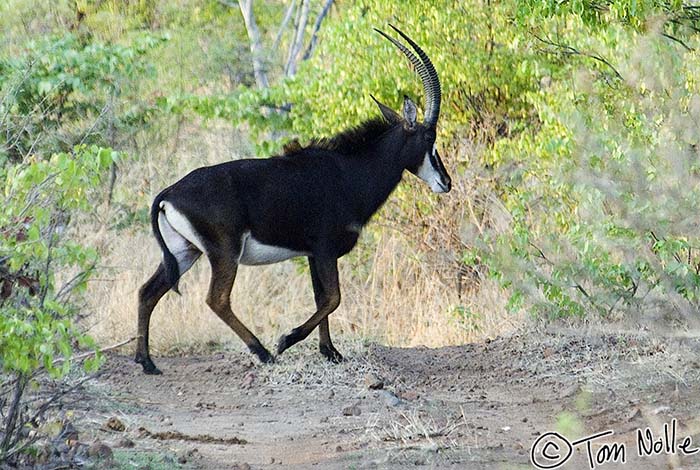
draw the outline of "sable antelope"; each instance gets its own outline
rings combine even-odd
[[[451,180],[442,163],[435,144],[441,97],[440,83],[433,64],[421,48],[403,32],[391,26],[414,50],[415,54],[399,41],[378,30],[407,57],[421,78],[425,95],[425,115],[423,124],[418,122],[415,102],[405,96],[402,116],[375,99],[383,117],[372,119],[330,138],[313,141],[305,147],[293,144],[282,156],[266,159],[244,159],[197,169],[160,193],[154,200],[151,211],[152,228],[164,257],[154,274],[139,290],[138,339],[135,359],[147,374],[160,374],[149,355],[148,339],[150,315],[159,300],[170,288],[177,293],[178,280],[204,252],[211,264],[211,278],[206,303],[245,343],[262,362],[273,362],[273,357],[254,335],[240,322],[231,309],[230,296],[238,265],[259,265],[279,262],[293,257],[307,256],[317,310],[306,322],[280,338],[277,347],[277,355],[305,338],[318,326],[320,335],[320,351],[329,361],[339,362],[343,358],[331,342],[328,317],[340,304],[337,260],[355,247],[361,230],[402,179],[405,169],[426,182],[435,193],[450,192]]]

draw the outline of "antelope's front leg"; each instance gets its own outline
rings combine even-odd
[[[326,317],[319,323],[319,349],[322,355],[326,357],[328,361],[335,363],[341,363],[344,359],[342,355],[334,346],[331,341],[328,318]]]
[[[326,323],[321,330],[321,340],[320,344],[321,352],[327,357],[333,356],[338,360],[342,360],[342,356],[336,351],[331,342],[328,330],[327,316],[339,307],[341,297],[340,293],[336,258],[312,257],[309,258],[317,310],[305,323],[280,338],[276,353],[281,354],[291,346],[304,339],[322,322]]]
[[[319,325],[319,349],[322,355],[326,357],[330,361],[336,363],[342,362],[343,356],[337,350],[332,343],[330,335],[329,324],[329,320],[327,316],[326,318],[322,319]],[[318,271],[314,257],[309,257],[308,259],[315,301],[317,309],[320,309],[323,303],[324,295],[324,291],[323,286],[319,278]]]

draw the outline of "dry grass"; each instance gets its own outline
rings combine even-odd
[[[447,418],[439,419],[429,413],[414,409],[406,412],[400,412],[398,419],[385,423],[380,422],[376,417],[368,422],[366,432],[374,440],[384,442],[399,442],[405,445],[409,445],[421,441],[437,448],[437,441],[449,440],[450,436],[462,427],[467,427],[467,423],[462,414],[459,419]]]
[[[356,273],[351,262],[341,260],[340,264],[343,299],[340,308],[331,315],[331,328],[335,335],[355,335],[398,346],[424,345],[433,347],[469,342],[513,328],[518,319],[502,313],[505,296],[494,285],[484,284],[469,302],[486,313],[476,331],[473,324],[465,325],[452,311],[459,301],[452,286],[446,285],[437,273],[421,263],[419,258],[396,234],[380,238],[366,277]],[[136,334],[137,290],[156,267],[160,258],[160,252],[150,234],[136,233],[113,238],[109,243],[109,251],[103,259],[107,268],[91,283],[89,294],[92,326],[91,332],[102,345]],[[305,267],[291,261],[263,267],[240,267],[232,293],[232,306],[239,318],[267,344],[272,344],[279,335],[305,321],[313,311],[314,304],[310,280]],[[152,319],[151,339],[154,350],[161,352],[182,348],[200,347],[210,343],[230,342],[235,336],[204,303],[209,281],[209,265],[203,258],[182,279],[181,287],[182,297],[169,292],[157,306]]]

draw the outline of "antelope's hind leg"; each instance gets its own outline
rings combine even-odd
[[[138,297],[139,301],[138,314],[137,341],[137,347],[134,361],[142,365],[144,373],[149,374],[161,374],[161,372],[155,365],[150,357],[149,348],[149,328],[151,315],[158,302],[173,285],[168,282],[163,264],[161,262],[156,271],[149,279],[139,290]],[[202,253],[190,245],[186,249],[175,254],[181,275],[185,273],[194,263]]]
[[[256,336],[233,314],[230,304],[230,295],[237,271],[237,264],[233,256],[237,250],[222,250],[228,256],[222,257],[209,255],[212,270],[210,286],[206,301],[210,308],[241,338],[252,352],[264,363],[274,362],[274,358],[260,342]]]

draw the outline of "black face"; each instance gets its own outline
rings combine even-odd
[[[404,148],[408,158],[409,162],[406,168],[428,184],[435,193],[446,193],[450,191],[451,187],[451,179],[446,170],[441,160],[435,144],[436,137],[435,130],[418,125],[414,131],[406,130],[411,134]]]

